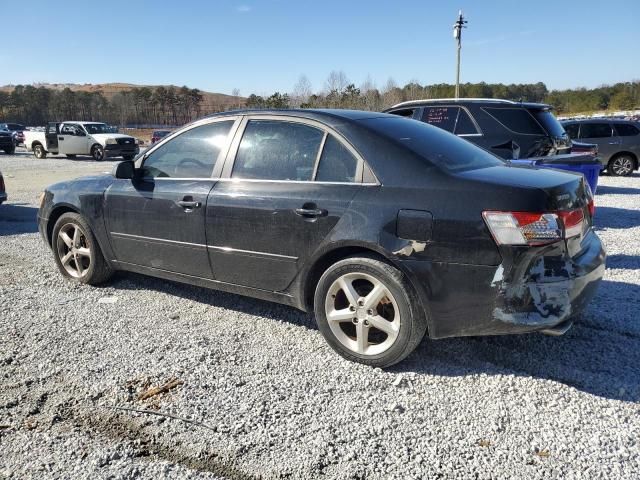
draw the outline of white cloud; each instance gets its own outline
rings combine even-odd
[[[252,9],[252,7],[248,5],[240,5],[236,7],[236,11],[239,13],[247,13],[251,11]]]

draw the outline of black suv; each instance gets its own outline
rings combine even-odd
[[[505,159],[512,159],[536,157],[567,153],[571,152],[571,141],[564,129],[552,113],[552,107],[545,104],[516,102],[497,99],[464,99],[435,99],[404,102],[385,110],[385,112],[419,120],[444,129],[486,149]]]

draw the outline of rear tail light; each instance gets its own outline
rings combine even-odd
[[[593,218],[595,214],[595,205],[594,200],[595,199],[591,198],[588,203],[588,210],[591,217]]]
[[[548,213],[487,211],[483,212],[483,217],[494,239],[498,245],[523,245],[536,246],[549,244],[561,240],[580,235],[583,229],[584,215],[581,209],[553,212]]]

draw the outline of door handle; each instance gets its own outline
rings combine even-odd
[[[328,214],[327,210],[315,208],[299,208],[295,209],[295,214],[308,218],[313,218],[325,216]]]
[[[201,203],[196,201],[188,201],[182,200],[177,202],[178,204],[179,205],[185,209],[201,208]]]
[[[59,142],[60,141],[63,141],[64,139],[64,137],[58,137]]]

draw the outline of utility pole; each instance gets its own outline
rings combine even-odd
[[[457,66],[456,77],[455,94],[455,98],[458,99],[459,97],[460,70],[461,51],[462,29],[467,27],[464,25],[469,22],[463,18],[462,10],[459,10],[459,16],[457,20],[453,26],[453,35],[457,42]]]

